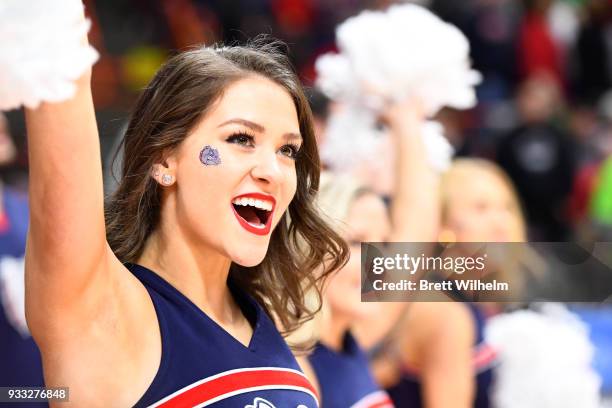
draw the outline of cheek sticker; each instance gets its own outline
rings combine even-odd
[[[200,153],[199,158],[202,164],[209,166],[214,165],[220,165],[221,161],[218,150],[210,145],[206,145]]]

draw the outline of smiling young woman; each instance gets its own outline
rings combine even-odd
[[[132,115],[123,141],[124,157],[121,182],[104,209],[99,147],[88,75],[80,79],[77,95],[66,103],[48,104],[26,112],[30,150],[31,222],[27,254],[27,311],[29,324],[42,353],[47,386],[69,386],[72,406],[232,406],[317,407],[315,394],[273,323],[272,316],[288,332],[311,314],[304,302],[304,290],[346,263],[348,249],[340,237],[321,220],[311,205],[319,184],[319,162],[309,106],[297,78],[276,44],[255,42],[247,46],[197,48],[173,57],[163,66],[141,96]],[[327,260],[324,274],[319,273],[321,260]]]

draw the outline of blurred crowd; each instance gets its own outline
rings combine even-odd
[[[602,184],[607,170],[603,163],[612,151],[612,3],[606,0],[421,0],[414,2],[427,6],[443,19],[459,27],[470,41],[473,64],[483,75],[483,82],[477,89],[479,105],[470,111],[443,110],[438,116],[458,156],[482,157],[496,161],[507,171],[518,189],[528,220],[530,241],[562,241],[578,239],[602,239],[611,237],[607,226],[612,222],[610,194]],[[94,95],[102,138],[103,155],[108,158],[134,99],[166,58],[173,53],[198,43],[241,42],[260,33],[268,33],[287,42],[292,59],[305,84],[312,85],[315,76],[314,62],[318,56],[335,48],[335,28],[340,22],[366,8],[386,8],[393,1],[249,0],[99,1],[87,0],[86,5],[93,23],[90,39],[102,57],[94,67]],[[18,147],[24,147],[24,126],[18,112],[8,115]],[[5,169],[13,182],[19,183],[19,171],[27,168],[22,148],[12,169]]]

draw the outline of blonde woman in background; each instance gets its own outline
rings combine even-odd
[[[524,242],[526,238],[526,228],[518,196],[512,183],[504,171],[494,163],[484,159],[468,158],[455,159],[453,164],[447,173],[442,177],[441,188],[442,210],[442,226],[440,238],[440,242]]]
[[[449,293],[449,302],[415,302],[410,304],[396,330],[392,348],[398,352],[387,363],[396,367],[395,383],[387,388],[396,406],[409,407],[446,408],[489,407],[489,391],[496,352],[483,340],[484,315],[480,307],[464,298],[462,302],[453,301],[461,298],[461,293]],[[502,170],[492,163],[482,159],[457,159],[442,179],[441,188],[442,217],[439,241],[445,242],[525,242],[525,226],[517,195],[511,183]],[[385,366],[384,359],[377,362],[379,368]],[[389,366],[379,372],[386,372],[389,382]]]
[[[318,340],[312,354],[308,355],[306,373],[311,372],[314,377],[311,381],[318,384],[323,407],[349,407],[355,405],[369,407],[393,407],[387,394],[377,385],[369,370],[368,359],[351,332],[353,322],[378,312],[377,304],[369,303],[361,303],[361,274],[360,270],[361,242],[387,240],[391,232],[391,225],[385,204],[379,196],[361,185],[351,177],[341,177],[328,175],[322,179],[319,202],[323,211],[336,222],[336,228],[349,243],[351,254],[349,261],[338,273],[331,278],[323,293],[323,309],[316,325]]]

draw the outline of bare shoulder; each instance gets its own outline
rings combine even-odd
[[[75,406],[132,406],[146,390],[157,372],[161,358],[161,337],[155,310],[147,290],[130,271],[113,256],[107,264],[106,274],[110,280],[110,284],[104,285],[105,289],[94,305],[84,305],[82,313],[76,310],[70,312],[62,311],[66,316],[53,319],[55,326],[46,334],[37,336],[43,359],[46,383],[50,386],[69,386],[71,404]]]

